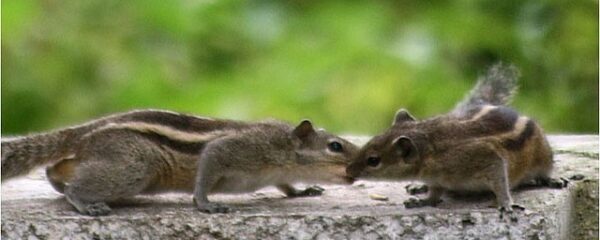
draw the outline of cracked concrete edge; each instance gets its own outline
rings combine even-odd
[[[573,192],[572,200],[573,202],[573,210],[571,216],[572,221],[570,224],[571,228],[569,232],[569,239],[599,239],[599,183],[597,179],[595,180],[586,180],[576,186]]]
[[[382,205],[365,203],[372,206],[357,206],[347,209],[331,211],[299,211],[273,213],[260,211],[229,215],[213,215],[199,214],[191,205],[180,208],[154,209],[157,207],[135,207],[124,214],[102,217],[90,217],[77,215],[67,208],[67,212],[39,209],[21,209],[31,214],[22,215],[15,209],[8,212],[16,215],[2,219],[2,238],[11,239],[142,239],[273,239],[440,239],[443,235],[443,239],[569,239],[570,219],[573,202],[577,198],[573,195],[582,183],[593,182],[598,180],[578,181],[566,190],[526,190],[517,195],[528,195],[529,197],[517,197],[519,202],[531,204],[538,202],[540,205],[524,212],[518,223],[507,223],[500,219],[496,210],[483,207],[473,207],[467,203],[456,209],[455,203],[440,209],[403,210],[400,206],[389,206],[387,202]],[[586,234],[576,233],[584,238],[595,235],[592,230]],[[583,204],[580,213],[586,217],[586,208]],[[367,208],[373,212],[363,211]]]
[[[555,154],[559,154],[563,153],[577,155],[577,156],[586,157],[598,160],[599,154],[598,144],[600,140],[598,135],[549,135],[548,138],[551,145]]]
[[[118,218],[104,217],[97,218],[81,216],[55,216],[56,212],[46,212],[42,209],[21,209],[25,212],[35,211],[41,214],[27,215],[18,214],[12,217],[2,217],[2,238],[9,239],[60,239],[64,238],[75,239],[166,239],[170,238],[193,239],[219,238],[232,239],[307,239],[439,239],[441,235],[446,239],[598,239],[598,184],[597,163],[586,157],[567,151],[558,153],[560,159],[568,155],[570,161],[559,161],[562,174],[569,172],[565,167],[578,162],[586,162],[585,169],[571,169],[576,172],[585,172],[587,180],[576,182],[566,191],[562,192],[554,198],[549,193],[537,196],[543,208],[525,213],[526,217],[518,224],[508,224],[499,219],[495,210],[475,210],[437,209],[433,211],[380,211],[376,214],[356,214],[351,208],[346,211],[316,211],[276,214],[262,213],[231,215],[211,215],[199,214],[195,211],[173,210],[149,211],[140,215],[123,215]],[[595,215],[590,215],[589,211],[595,211]],[[556,139],[551,138],[551,142],[556,143]],[[373,206],[380,209],[386,206]]]
[[[44,224],[32,225],[26,219],[2,221],[2,237],[9,239],[18,239],[24,235],[41,239],[59,239],[66,236],[71,239],[205,239],[213,238],[226,239],[437,239],[442,232],[445,239],[556,239],[559,233],[553,229],[561,229],[561,220],[558,212],[547,215],[537,212],[528,213],[527,224],[512,224],[491,216],[498,213],[491,210],[486,212],[445,213],[422,215],[385,215],[381,216],[321,215],[313,215],[269,216],[263,215],[245,216],[228,219],[216,216],[206,216],[200,219],[196,213],[177,217],[188,219],[187,221],[173,221],[168,217],[157,216],[146,218],[137,218],[117,223],[101,218],[59,219],[48,219]],[[433,227],[437,231],[430,231]]]
[[[571,150],[553,149],[553,153],[556,154],[569,154],[581,157],[589,158],[594,159],[598,159],[600,156],[600,154],[596,153],[587,152],[575,151]]]

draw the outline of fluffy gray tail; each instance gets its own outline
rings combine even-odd
[[[105,117],[79,125],[59,130],[49,132],[17,137],[2,137],[1,142],[1,180],[2,182],[11,178],[26,174],[30,171],[37,167],[45,165],[67,158],[74,154],[76,145],[83,135],[109,122],[124,118],[129,115],[136,113],[136,111],[118,114]]]
[[[520,75],[518,69],[512,65],[506,65],[502,63],[497,63],[488,69],[486,75],[479,77],[476,85],[464,99],[453,110],[454,113],[461,113],[473,106],[486,104],[493,105],[505,105],[509,104],[517,90],[517,81]]]
[[[64,158],[70,154],[70,149],[73,139],[72,140],[73,129],[66,129],[53,132],[37,134],[22,137],[6,138],[3,137],[1,141],[1,180],[2,182],[11,178],[26,174],[38,166],[45,165]]]

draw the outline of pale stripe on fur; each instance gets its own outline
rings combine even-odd
[[[222,136],[224,136],[232,133],[232,131],[221,131],[221,130],[199,133],[187,132],[179,130],[166,126],[158,124],[154,124],[142,122],[127,122],[123,123],[110,123],[86,134],[82,137],[87,137],[101,131],[112,129],[127,129],[145,133],[155,133],[167,137],[171,139],[180,141],[185,142],[206,142]]]

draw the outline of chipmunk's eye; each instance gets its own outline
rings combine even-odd
[[[381,160],[379,157],[375,157],[373,156],[368,158],[367,159],[367,165],[371,167],[376,167],[380,164]]]
[[[329,149],[334,152],[341,152],[343,151],[343,147],[342,147],[341,143],[340,143],[336,141],[333,141],[329,143],[328,146]]]

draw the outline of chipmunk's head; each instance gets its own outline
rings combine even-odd
[[[309,120],[303,120],[300,124],[295,127],[292,133],[294,139],[299,140],[295,152],[298,166],[294,167],[298,172],[305,176],[310,174],[310,179],[317,183],[350,184],[355,180],[347,175],[345,169],[356,156],[359,150],[358,146],[340,137],[321,129],[315,129]]]
[[[391,128],[384,133],[374,137],[362,148],[353,161],[347,168],[347,173],[350,177],[370,179],[387,179],[410,178],[414,171],[421,161],[421,155],[420,150],[417,144],[421,138],[419,132],[412,127],[416,121],[406,110],[402,109],[397,112]]]

